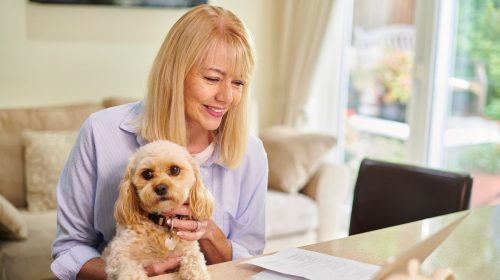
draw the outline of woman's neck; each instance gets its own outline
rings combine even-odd
[[[212,141],[212,135],[210,131],[201,128],[195,129],[197,128],[193,128],[189,129],[188,127],[187,132],[187,148],[189,153],[192,154],[200,153],[208,147]]]

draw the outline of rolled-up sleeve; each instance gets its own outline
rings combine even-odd
[[[75,279],[82,266],[89,260],[93,258],[100,257],[100,254],[94,249],[88,246],[81,245],[79,246],[75,246],[67,250],[63,253],[57,256],[53,262],[51,268],[55,275],[60,279]]]
[[[52,272],[60,279],[75,279],[82,266],[90,259],[100,256],[100,252],[96,249],[98,245],[98,235],[93,227],[93,208],[95,193],[96,177],[95,154],[95,149],[93,140],[92,125],[91,117],[83,125],[79,135],[61,175],[57,189],[57,195],[58,207],[57,216],[58,224],[57,235],[52,247],[52,253],[53,261],[51,266]]]

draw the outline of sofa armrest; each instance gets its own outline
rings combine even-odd
[[[342,230],[343,223],[346,218],[344,209],[349,191],[351,189],[349,168],[345,165],[326,162],[321,165],[319,169],[314,175],[301,192],[310,197],[317,202],[319,210],[318,242],[329,240],[339,237],[339,231]]]

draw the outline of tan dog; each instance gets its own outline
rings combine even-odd
[[[198,165],[191,157],[185,148],[168,141],[155,141],[143,146],[134,154],[130,160],[120,187],[119,197],[116,203],[115,216],[117,223],[117,231],[116,235],[104,250],[103,255],[106,265],[106,272],[109,279],[148,279],[144,267],[164,259],[170,255],[182,256],[179,272],[181,279],[208,279],[209,275],[206,266],[204,256],[200,250],[198,242],[181,240],[165,223],[167,218],[156,214],[166,212],[189,201],[189,206],[195,220],[205,220],[211,217],[214,207],[213,198],[202,183]]]

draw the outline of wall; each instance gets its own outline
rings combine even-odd
[[[47,5],[30,3],[26,0],[1,0],[0,5],[0,108],[36,106],[86,101],[99,101],[108,96],[118,96],[140,98],[144,95],[148,72],[155,55],[165,35],[173,24],[186,10],[178,9],[127,8],[103,6],[85,6]],[[258,67],[253,80],[252,91],[259,105],[261,127],[268,127],[273,100],[272,93],[275,72],[276,31],[276,2],[261,0],[250,1],[240,0],[214,0],[209,3],[230,9],[246,23],[255,40],[258,57]]]

